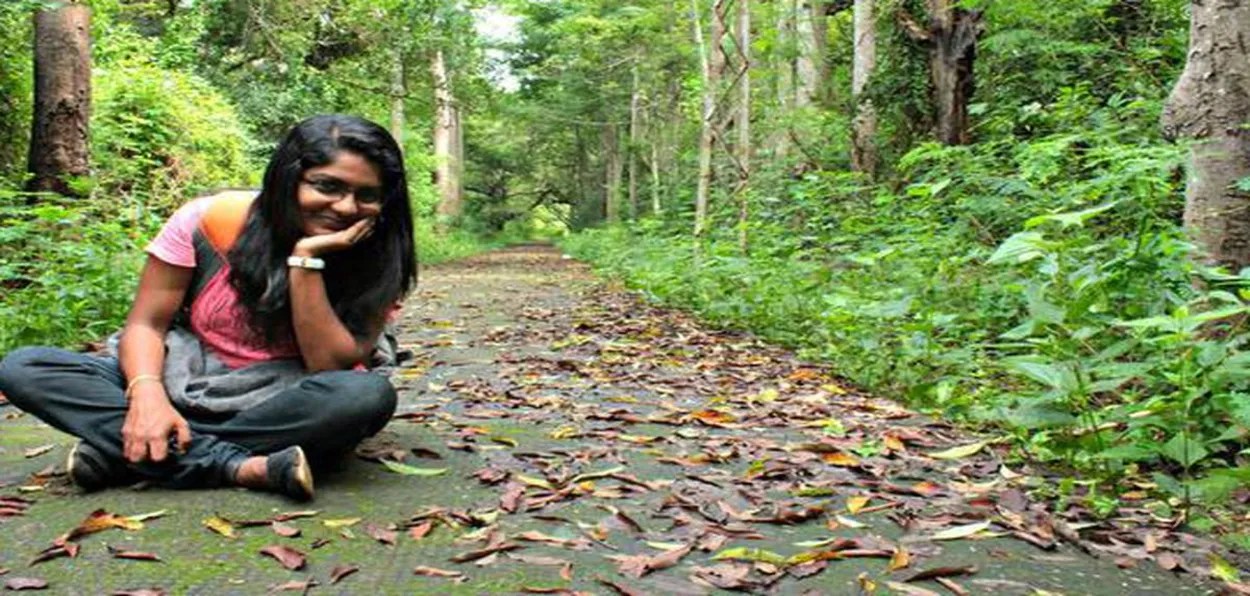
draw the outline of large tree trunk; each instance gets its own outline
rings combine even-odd
[[[1250,30],[1250,1],[1200,1],[1192,3],[1190,46],[1187,64],[1167,103],[1163,116],[1164,131],[1170,137],[1193,140],[1184,216],[1185,226],[1194,234],[1208,261],[1225,265],[1233,272],[1250,265],[1250,193],[1238,189],[1236,182],[1250,176],[1250,131],[1245,127],[1250,121],[1250,50],[1247,45],[1246,32]]]
[[[899,17],[907,33],[914,39],[928,45],[930,53],[930,72],[937,141],[951,145],[970,143],[968,107],[975,89],[974,66],[978,39],[982,30],[982,11],[954,7],[956,0],[928,0],[928,27],[921,26],[906,13],[900,11]]]
[[[433,148],[436,164],[435,181],[440,197],[437,212],[444,221],[458,219],[463,213],[462,182],[459,175],[461,165],[457,163],[455,144],[458,136],[456,107],[442,49],[436,49],[432,57],[431,68],[435,97],[435,120],[433,128]]]
[[[799,88],[796,98],[798,107],[823,104],[825,81],[827,77],[827,67],[825,59],[827,44],[827,21],[825,0],[796,0],[796,22],[795,35],[799,50],[796,65],[796,71]]]
[[[753,152],[750,128],[751,112],[751,91],[750,64],[751,29],[749,4],[747,0],[737,0],[737,44],[739,48],[741,64],[741,76],[739,80],[739,102],[735,125],[738,132],[736,154],[739,170],[738,198],[739,202],[739,247],[745,253],[748,248],[748,222],[749,216],[748,187],[752,171],[751,164]]]
[[[76,194],[70,187],[69,178],[89,175],[89,125],[91,106],[91,64],[90,9],[82,4],[67,4],[55,9],[37,11],[34,17],[34,108],[27,170],[33,175],[26,188],[32,191],[52,191],[68,196]]]
[[[853,123],[852,148],[852,169],[873,176],[876,170],[877,158],[877,150],[875,142],[877,123],[875,109],[871,102],[864,94],[869,81],[876,67],[877,58],[876,49],[876,27],[873,0],[856,0],[854,7],[854,55],[852,92],[855,105],[855,118]]]

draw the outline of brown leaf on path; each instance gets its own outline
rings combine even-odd
[[[645,593],[634,589],[628,586],[612,580],[604,578],[600,576],[596,576],[595,581],[610,588],[621,596],[649,596]]]
[[[804,579],[822,572],[828,565],[828,561],[810,561],[786,568],[787,573],[799,579]]]
[[[158,588],[148,588],[150,589],[122,590],[110,592],[111,596],[166,596],[164,589]]]
[[[1131,569],[1137,567],[1137,561],[1131,557],[1125,556],[1116,558],[1114,562],[1119,568],[1124,569]]]
[[[477,471],[472,475],[484,484],[491,485],[497,484],[507,479],[511,475],[507,471],[492,467],[488,467]]]
[[[756,588],[758,583],[746,580],[751,570],[750,565],[728,564],[723,564],[710,567],[695,567],[690,577],[697,584],[728,590],[746,590]]]
[[[270,524],[272,531],[276,534],[283,537],[292,538],[300,536],[301,532],[299,528],[280,522],[275,521]]]
[[[456,563],[464,563],[474,561],[497,553],[514,551],[523,548],[523,546],[515,543],[504,542],[499,544],[457,555],[450,558],[450,561]]]
[[[447,578],[460,581],[467,579],[463,572],[451,570],[446,570],[425,566],[419,566],[413,569],[414,574],[420,576]]]
[[[706,531],[699,539],[696,544],[696,549],[706,552],[715,552],[721,550],[725,544],[729,541],[729,537],[721,533],[710,531]]]
[[[53,559],[61,557],[76,557],[79,549],[79,545],[74,543],[65,543],[61,544],[55,544],[45,549],[36,555],[29,564],[31,566]]]
[[[519,540],[549,544],[574,550],[589,550],[591,546],[590,541],[583,539],[566,539],[548,535],[541,532],[533,531],[528,531],[517,535],[516,538]]]
[[[410,451],[415,457],[426,459],[435,459],[439,460],[443,459],[442,455],[432,449],[421,447],[415,447],[410,449]]]
[[[573,565],[570,561],[561,567],[560,574],[561,578],[567,581],[572,581],[573,577]]]
[[[1185,566],[1183,560],[1178,556],[1169,552],[1162,552],[1154,555],[1156,563],[1165,570],[1170,571],[1185,571]]]
[[[635,533],[640,534],[645,533],[645,529],[635,520],[616,507],[609,505],[599,505],[600,508],[609,512],[613,515],[614,519]]]
[[[290,547],[278,545],[263,547],[258,553],[269,556],[275,559],[284,567],[290,570],[298,570],[303,568],[306,563],[306,558],[304,554]]]
[[[508,554],[508,558],[519,561],[526,564],[544,566],[561,566],[572,565],[569,561],[553,557],[542,556],[521,554]]]
[[[10,572],[10,569],[6,568],[0,568],[0,575],[4,575]]]
[[[330,584],[332,585],[336,584],[343,579],[348,576],[359,571],[360,567],[353,565],[349,565],[345,566],[337,566],[333,568],[330,574]]]
[[[1028,532],[1017,530],[1011,532],[1013,537],[1029,543],[1043,550],[1051,551],[1057,548],[1057,543],[1053,540],[1047,540]]]
[[[299,591],[305,594],[313,587],[320,584],[314,579],[302,580],[304,581],[295,580],[291,580],[281,584],[270,586],[269,592],[290,591]]]
[[[977,567],[969,565],[961,567],[938,567],[920,571],[906,578],[904,582],[913,582],[942,577],[953,577],[965,575],[974,575],[977,571]]]
[[[378,542],[388,546],[395,546],[398,535],[398,531],[389,530],[371,523],[368,523],[365,528],[366,534]]]
[[[331,543],[332,540],[324,538],[318,538],[310,545],[310,549],[315,550],[323,547]]]
[[[119,559],[137,560],[146,561],[161,562],[160,557],[155,554],[146,552],[130,551],[117,548],[107,544],[107,550],[114,558]]]
[[[410,528],[409,533],[410,537],[414,540],[420,540],[429,534],[434,526],[434,520],[425,520]]]
[[[23,590],[42,590],[48,588],[48,582],[39,578],[19,577],[12,577],[6,581],[4,585],[6,590],[18,591]]]
[[[500,498],[500,509],[508,513],[514,513],[518,508],[524,495],[527,486],[519,482],[509,482]]]
[[[950,579],[944,577],[935,578],[935,581],[952,592],[957,596],[969,596],[970,592],[957,583]]]
[[[666,569],[679,563],[693,548],[689,543],[681,547],[654,556],[642,555],[611,555],[606,557],[619,563],[618,572],[624,575],[640,578],[651,572]]]

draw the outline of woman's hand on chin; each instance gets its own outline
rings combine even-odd
[[[371,235],[375,227],[376,218],[370,217],[356,222],[351,226],[341,231],[304,237],[296,243],[292,255],[302,257],[318,257],[335,252],[348,249],[367,238]]]

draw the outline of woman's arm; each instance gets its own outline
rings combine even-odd
[[[150,459],[159,462],[167,457],[169,435],[176,435],[179,449],[184,450],[190,441],[190,430],[185,420],[172,406],[163,386],[164,337],[174,316],[180,308],[192,276],[193,269],[171,265],[149,255],[142,274],[136,296],[123,331],[119,347],[120,366],[128,384],[129,409],[122,430],[125,457],[133,463]]]
[[[362,340],[358,340],[341,321],[331,306],[321,272],[300,267],[289,267],[290,300],[293,325],[297,344],[306,368],[311,371],[344,370],[364,362],[372,351],[374,340],[381,331],[385,313],[380,313],[377,321]],[[316,257],[347,248],[368,236],[372,231],[373,219],[366,219],[339,233],[304,238],[296,244],[292,256]]]

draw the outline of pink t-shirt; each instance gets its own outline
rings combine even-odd
[[[254,333],[248,326],[246,309],[240,304],[238,294],[228,281],[230,269],[228,263],[223,263],[221,268],[205,285],[191,306],[190,319],[191,330],[227,367],[238,368],[267,360],[300,358],[295,338],[291,335],[276,343],[268,343],[262,335]],[[180,267],[193,268],[197,265],[193,238],[201,219],[215,197],[203,197],[184,205],[167,221],[159,234],[145,249],[148,253],[166,263]]]

